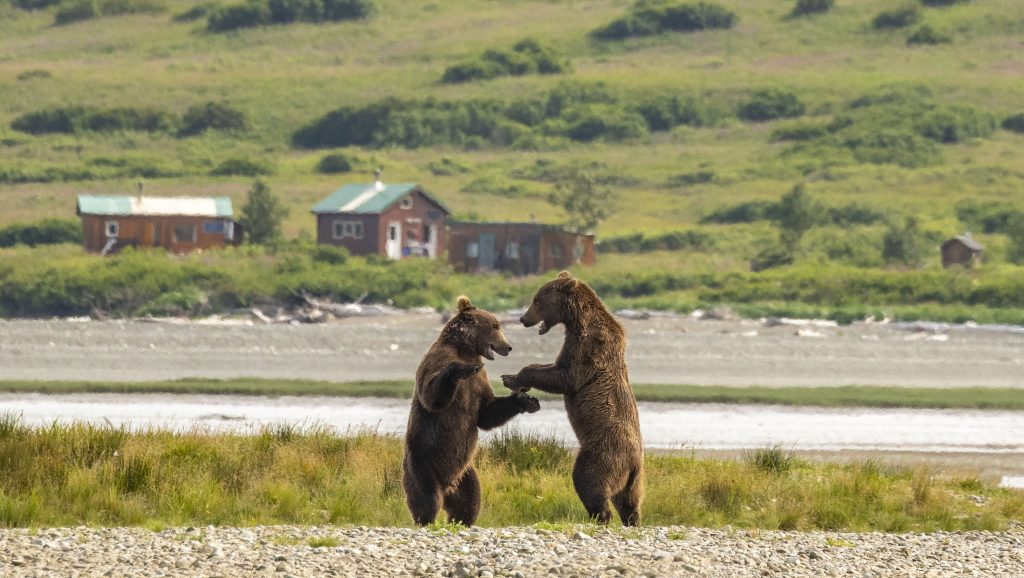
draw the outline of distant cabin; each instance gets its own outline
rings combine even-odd
[[[458,271],[471,272],[503,271],[518,275],[536,274],[556,269],[563,269],[578,265],[592,266],[596,261],[594,235],[571,232],[556,226],[537,223],[507,222],[450,222],[448,227],[449,241],[449,262]]]
[[[407,258],[436,258],[446,252],[445,225],[450,212],[441,202],[417,183],[386,184],[377,181],[369,184],[346,184],[313,207],[312,212],[317,216],[317,243],[346,247],[353,255],[383,254],[395,260]]]
[[[234,220],[231,200],[226,197],[168,197],[79,195],[76,212],[82,221],[85,250],[106,254],[117,252],[126,247],[161,247],[176,253],[237,244],[241,242],[241,229]]]
[[[953,265],[972,266],[980,261],[984,248],[968,233],[964,235],[957,236],[944,242],[940,247],[943,267],[949,267]]]

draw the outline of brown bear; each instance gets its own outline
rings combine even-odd
[[[472,463],[477,448],[478,428],[487,430],[503,425],[519,413],[539,411],[539,401],[522,391],[506,397],[496,397],[483,367],[482,357],[493,361],[495,352],[505,357],[512,349],[502,332],[498,320],[488,312],[475,307],[463,296],[457,300],[457,313],[446,322],[438,338],[424,356],[417,370],[415,390],[406,433],[403,480],[407,503],[415,523],[422,526],[433,522],[441,507],[447,512],[449,521],[471,526],[476,520],[480,507],[480,484]]]
[[[636,402],[628,378],[625,360],[626,333],[589,286],[563,270],[556,279],[545,284],[537,292],[529,308],[519,321],[528,328],[539,323],[541,336],[560,323],[565,325],[565,340],[554,364],[531,364],[514,375],[502,375],[504,385],[515,391],[526,391],[532,388],[563,396],[569,420],[581,446],[572,472],[574,487],[589,515],[601,524],[610,521],[609,499],[615,507],[623,523],[631,526],[640,524],[644,477],[644,455]]]

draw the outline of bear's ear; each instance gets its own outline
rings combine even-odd
[[[567,279],[571,278],[571,274],[568,270],[563,270],[558,274],[558,278],[561,279]]]
[[[457,308],[459,312],[470,310],[475,308],[467,296],[460,296],[457,300]]]

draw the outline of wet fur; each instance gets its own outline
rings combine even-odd
[[[480,511],[480,485],[472,463],[477,449],[478,428],[487,430],[502,425],[520,413],[537,411],[539,404],[535,398],[520,392],[504,397],[495,397],[484,368],[482,356],[494,351],[506,356],[510,349],[494,316],[471,305],[464,296],[458,301],[459,312],[445,324],[440,335],[422,359],[416,374],[416,388],[407,427],[403,465],[403,482],[408,506],[415,522],[421,526],[433,522],[442,507],[451,521],[472,526]]]
[[[563,396],[569,419],[580,445],[573,473],[574,486],[589,515],[598,522],[607,523],[611,516],[609,502],[615,507],[625,525],[636,525],[640,523],[644,481],[643,446],[634,394],[629,384],[625,356],[626,337],[624,329],[607,310],[590,287],[564,272],[537,292],[533,303],[521,320],[527,327],[541,323],[542,332],[562,322],[565,326],[565,340],[555,363],[529,365],[513,376],[502,376],[506,386],[516,391],[533,388]]]

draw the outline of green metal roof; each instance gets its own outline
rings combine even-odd
[[[312,212],[316,214],[341,212],[370,214],[383,212],[393,204],[408,194],[414,191],[419,191],[446,212],[451,213],[438,199],[415,183],[400,183],[377,186],[374,182],[367,184],[345,184],[312,208]]]
[[[87,215],[118,216],[197,216],[232,218],[233,214],[231,199],[227,197],[156,197],[122,196],[78,195],[78,214]]]

